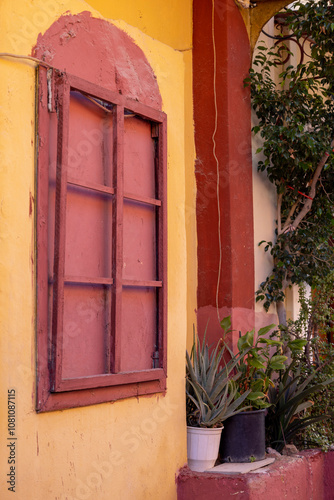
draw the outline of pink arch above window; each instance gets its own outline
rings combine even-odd
[[[88,12],[83,12],[77,15],[64,15],[54,22],[46,32],[38,37],[37,43],[33,51],[33,55],[57,68],[101,86],[109,90],[118,92],[126,97],[137,100],[156,109],[161,109],[162,101],[155,75],[144,53],[127,34],[112,24],[104,20],[95,18]]]

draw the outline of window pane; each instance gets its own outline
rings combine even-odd
[[[112,198],[93,191],[72,186],[68,186],[67,197],[66,222],[65,267],[65,275],[76,276],[99,277],[111,277],[111,260],[112,214]]]
[[[122,347],[121,354],[121,371],[128,371],[150,369],[153,367],[152,360],[152,355],[155,350],[157,323],[156,325],[156,289],[142,288],[130,288],[124,287],[122,297],[122,338],[121,343]]]
[[[124,221],[123,246],[124,257],[123,262],[123,279],[144,280],[154,281],[157,279],[156,274],[156,208],[149,205],[125,201],[123,212]]]
[[[101,374],[108,372],[108,354],[110,350],[108,343],[110,326],[110,288],[107,286],[98,286],[74,285],[66,284],[64,290],[64,312],[63,335],[63,378],[68,378]]]
[[[68,156],[68,175],[85,182],[91,182],[108,186],[112,186],[112,147],[113,143],[112,120],[112,116],[111,112],[106,111],[78,92],[72,91],[70,102],[69,135]]]
[[[155,174],[155,159],[154,142],[151,136],[151,122],[142,119],[136,116],[125,115],[124,122],[124,192],[154,198],[156,197]]]

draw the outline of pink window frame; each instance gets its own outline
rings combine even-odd
[[[166,208],[167,162],[166,115],[160,111],[72,75],[53,70],[38,69],[38,147],[37,170],[37,271],[36,275],[37,287],[37,393],[36,410],[41,412],[100,403],[135,396],[166,392],[167,365],[167,212]],[[72,279],[64,275],[64,259],[66,199],[66,175],[70,90],[75,90],[96,99],[100,99],[113,105],[114,133],[113,137],[114,189],[105,186],[91,187],[113,196],[114,229],[113,236],[113,262],[112,277],[107,283],[113,287],[112,316],[114,323],[115,339],[111,354],[110,373],[94,376],[62,379],[62,314],[64,281]],[[158,292],[157,308],[158,342],[157,368],[128,372],[120,372],[120,363],[122,335],[120,324],[122,309],[122,290],[123,286],[155,288]],[[157,257],[158,281],[136,282],[122,279],[123,255],[122,235],[123,207],[124,198],[157,207]],[[156,178],[157,199],[134,196],[123,192],[123,142],[125,109],[152,122],[152,135],[158,142],[156,160]],[[56,311],[53,315],[51,342],[48,332],[48,254],[48,227],[49,155],[49,112],[55,112],[56,102],[58,119],[57,132],[57,168],[56,225],[59,229],[59,235],[55,239],[55,277],[54,288]]]

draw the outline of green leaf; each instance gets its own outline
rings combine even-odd
[[[276,355],[272,356],[272,357],[270,361],[272,362],[283,363],[287,360],[287,356],[281,355]]]
[[[284,362],[288,360],[287,356],[277,355],[275,355],[270,359],[269,364],[270,368],[275,371],[284,370],[285,366]]]
[[[276,341],[271,339],[263,338],[258,340],[258,343],[264,343],[271,346],[281,346],[282,344],[282,342],[280,341]]]
[[[295,339],[293,340],[288,342],[288,347],[293,350],[302,350],[305,345],[307,344],[307,340],[305,339]]]
[[[220,323],[221,328],[226,332],[231,328],[231,316],[226,316],[228,317],[223,318]]]
[[[249,365],[256,368],[265,370],[266,366],[260,360],[256,358],[251,358],[253,359],[249,359],[248,362]]]
[[[264,398],[266,397],[264,393],[262,392],[252,392],[248,395],[247,399],[250,399],[248,400],[253,401]]]
[[[275,324],[271,324],[269,325],[268,325],[259,329],[258,334],[258,336],[262,336],[267,334],[270,330],[274,329],[276,326]]]
[[[314,405],[313,401],[307,401],[297,406],[296,410],[294,411],[294,415],[298,414],[307,409],[313,406]]]

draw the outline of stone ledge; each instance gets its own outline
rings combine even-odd
[[[334,468],[334,450],[325,454],[318,450],[306,450],[295,455],[276,458],[275,462],[261,469],[243,474],[235,474],[231,475],[208,472],[201,473],[193,472],[187,467],[181,469],[176,480],[177,484],[178,500],[219,500],[228,498],[242,500],[268,500],[268,494],[271,500],[294,500],[298,499],[307,500],[333,500],[334,482],[334,476],[332,472]]]
[[[223,463],[205,471],[207,473],[212,473],[230,475],[241,474],[245,474],[251,472],[256,472],[257,470],[267,466],[271,464],[275,461],[275,458],[268,458],[256,462],[248,463]]]

